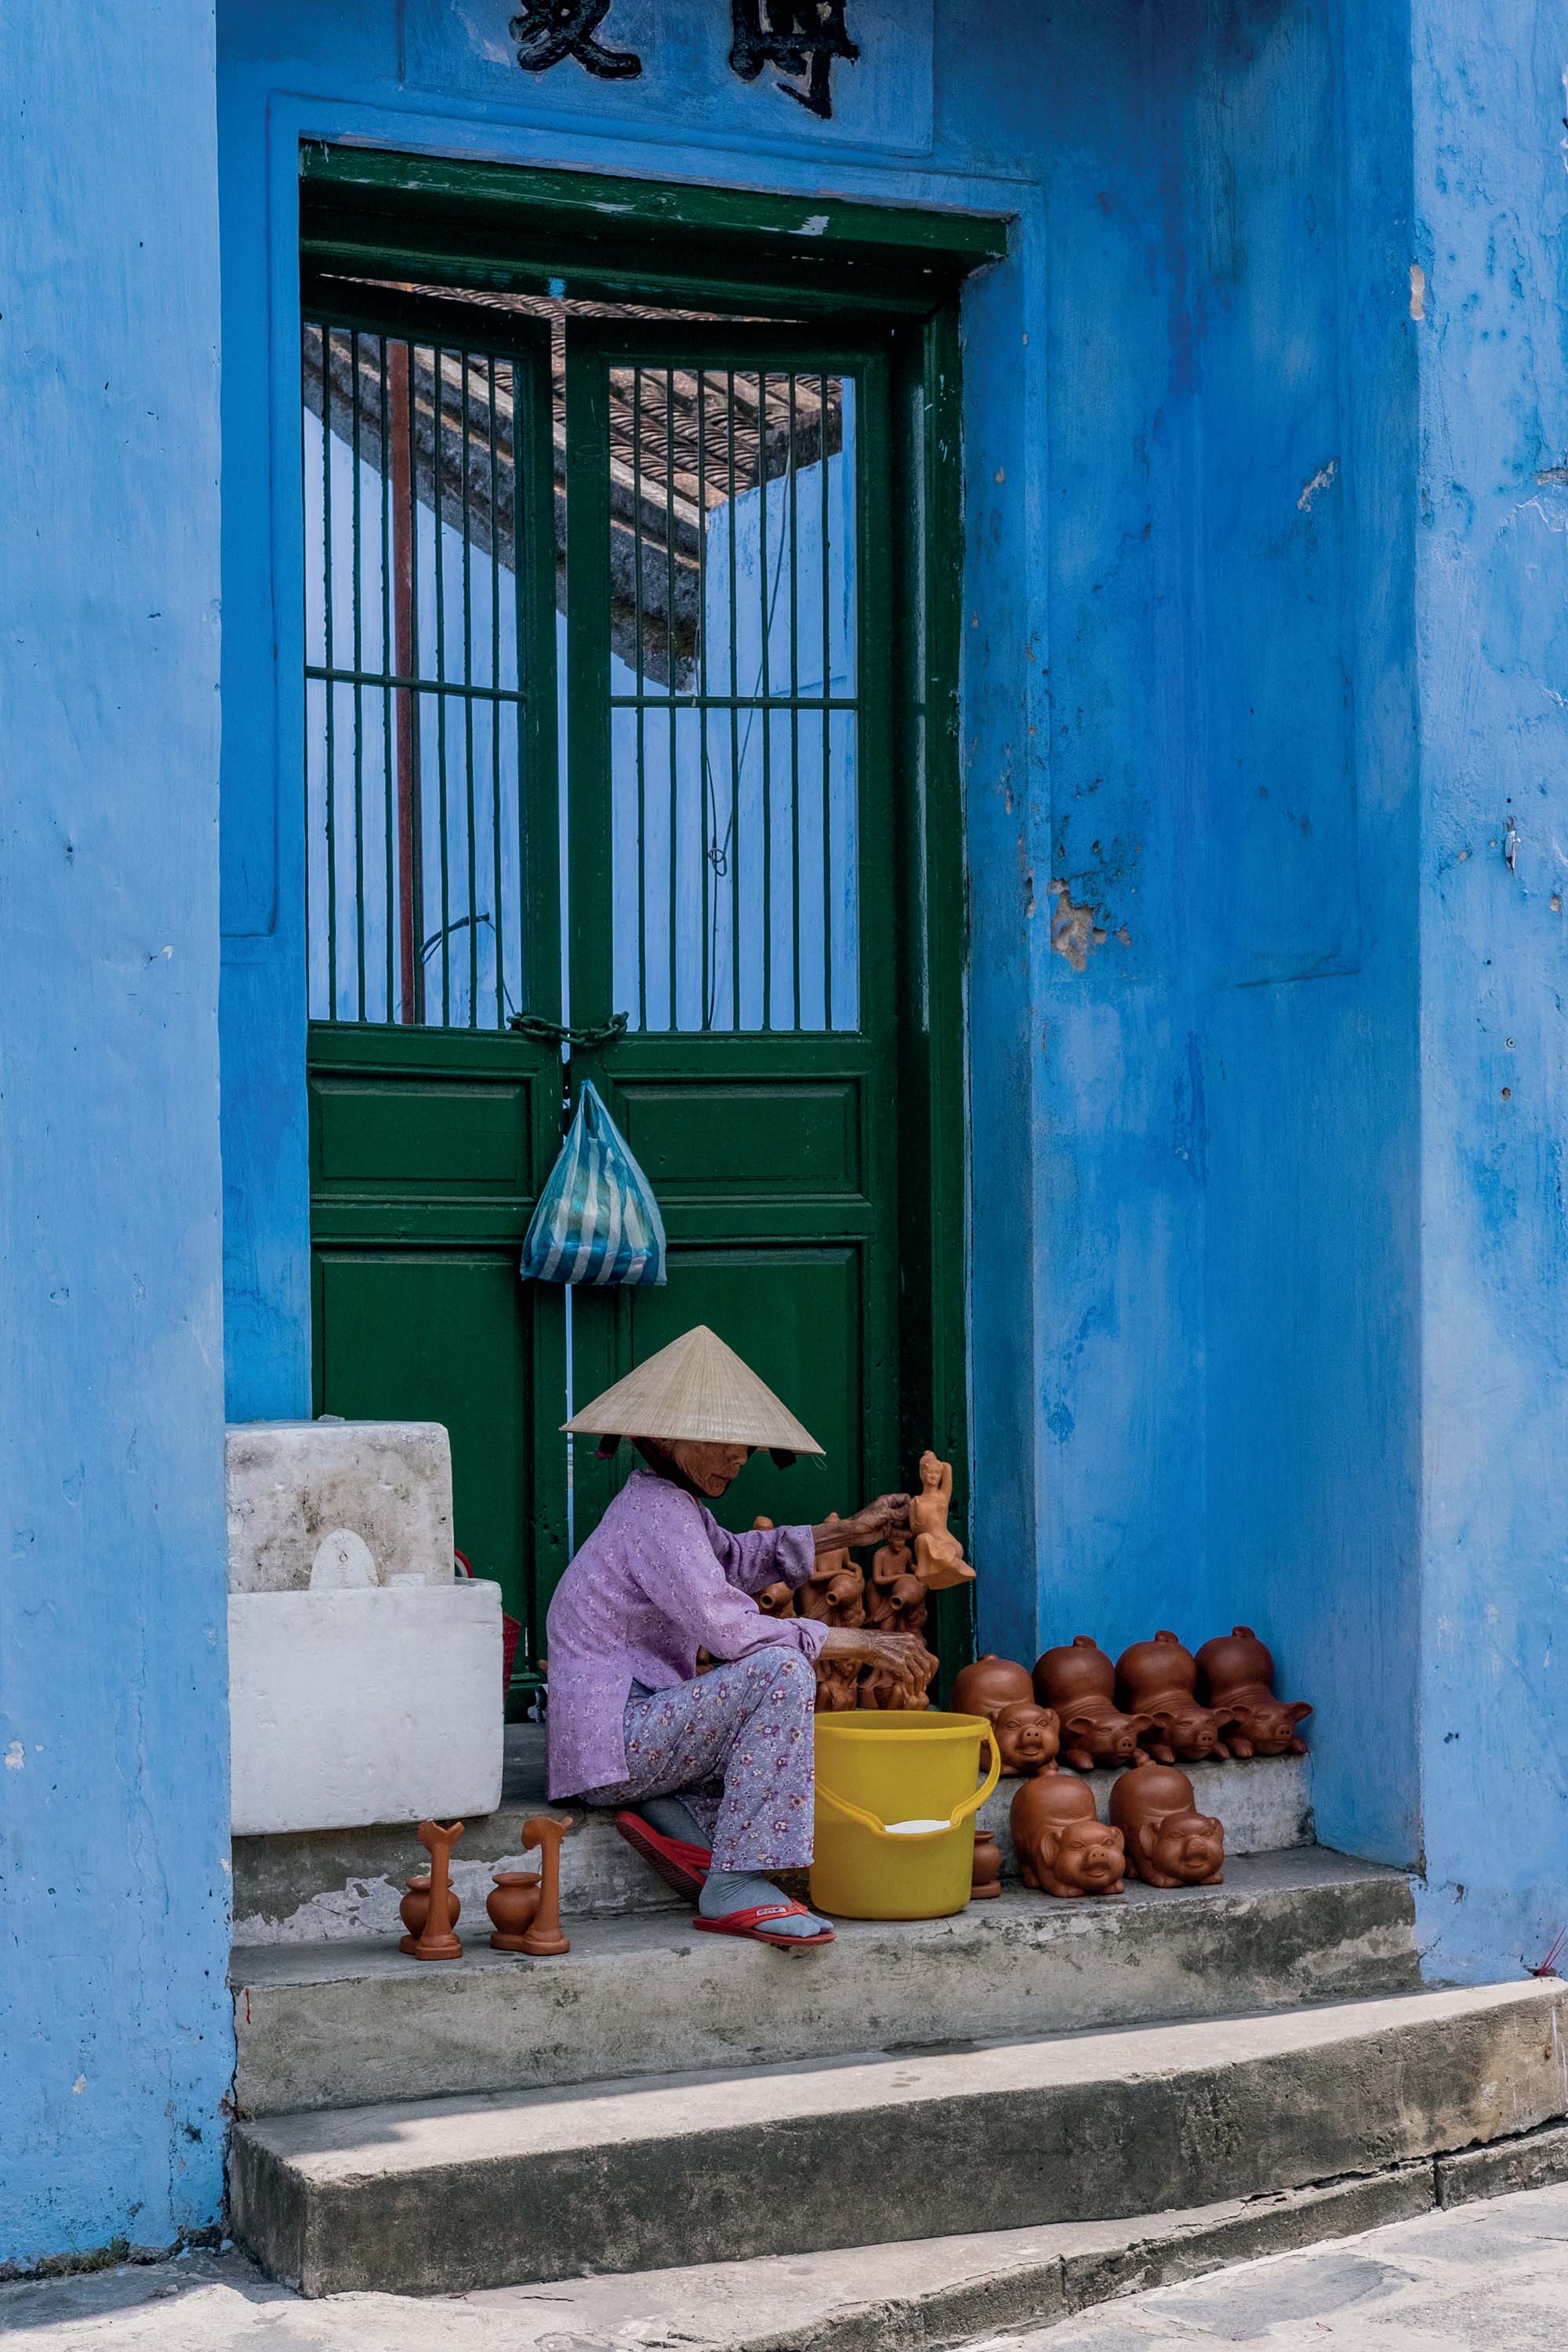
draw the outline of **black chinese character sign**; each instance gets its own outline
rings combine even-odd
[[[812,113],[826,121],[833,115],[831,75],[835,62],[857,62],[860,51],[848,36],[846,19],[847,0],[731,0],[732,18],[729,64],[738,78],[753,82],[769,65],[783,77],[779,87]],[[633,79],[643,73],[642,59],[634,53],[608,48],[595,37],[610,9],[613,0],[523,0],[510,26],[520,67],[530,72],[543,72],[570,58],[600,79]]]
[[[611,0],[525,0],[510,22],[510,32],[517,46],[518,63],[525,71],[544,71],[570,58],[577,60],[590,74],[602,79],[631,79],[642,74],[642,60],[633,53],[608,49],[594,37],[611,6]]]
[[[855,62],[859,49],[847,37],[845,0],[732,0],[731,68],[742,79],[754,80],[768,64],[786,78],[781,86],[809,110],[824,120],[832,118],[831,71],[835,61]]]

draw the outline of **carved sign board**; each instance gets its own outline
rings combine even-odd
[[[716,134],[926,152],[932,142],[932,0],[404,0],[404,79],[415,88],[484,99],[494,105],[592,124],[662,133],[709,129]]]

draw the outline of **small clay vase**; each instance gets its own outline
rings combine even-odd
[[[1062,1774],[1037,1776],[1021,1783],[1012,1805],[1009,1823],[1023,1884],[1060,1898],[1120,1895],[1124,1889],[1125,1854],[1121,1832],[1098,1821],[1092,1794],[1081,1781]]]
[[[1110,1821],[1122,1833],[1129,1869],[1149,1885],[1163,1888],[1223,1883],[1224,1828],[1217,1819],[1199,1814],[1191,1780],[1180,1769],[1152,1764],[1142,1769],[1122,1774],[1112,1787],[1109,1808]]]
[[[1036,1692],[1027,1668],[989,1653],[963,1669],[953,1682],[951,1702],[952,1712],[982,1717],[993,1722],[1001,1707],[1019,1702],[1034,1702]]]
[[[537,1872],[494,1872],[493,1889],[485,1905],[494,1930],[489,1939],[493,1949],[521,1952],[527,1948],[524,1938],[538,1912],[541,1897],[541,1876]]]
[[[1274,1696],[1274,1663],[1268,1649],[1248,1626],[1236,1626],[1229,1636],[1218,1636],[1205,1643],[1196,1656],[1199,1697],[1228,1718],[1227,1745],[1236,1758],[1308,1753],[1307,1745],[1299,1736],[1298,1724],[1314,1711],[1309,1703],[1285,1703]]]
[[[1001,1892],[1002,1853],[994,1833],[978,1829],[975,1833],[971,1893],[971,1900],[995,1898]]]
[[[560,1926],[560,1852],[563,1840],[576,1826],[571,1818],[535,1816],[523,1821],[521,1843],[525,1853],[537,1848],[541,1851],[540,1894],[534,1917],[521,1933],[517,1948],[532,1957],[553,1957],[569,1953],[571,1947]]]
[[[399,1949],[411,1955],[428,1921],[431,1881],[427,1873],[406,1880],[406,1891],[399,1906],[400,1915],[407,1931],[400,1940]],[[455,1927],[461,1912],[461,1902],[456,1892],[448,1888],[447,1900],[448,1927]]]

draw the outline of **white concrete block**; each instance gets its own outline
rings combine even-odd
[[[479,1580],[431,1588],[410,1584],[389,1590],[230,1594],[231,1826],[236,1836],[483,1816],[500,1802],[503,1747],[502,1628],[500,1587]]]
[[[436,1423],[390,1422],[314,1421],[231,1424],[226,1433],[226,1460],[230,1591],[279,1592],[309,1589],[314,1561],[326,1538],[357,1536],[371,1553],[378,1583],[414,1574],[434,1586],[452,1578],[454,1540],[450,1450],[447,1429]]]

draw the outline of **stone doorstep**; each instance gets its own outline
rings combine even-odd
[[[510,2352],[633,2352],[676,2345],[692,2352],[939,2352],[1006,2331],[1034,2330],[1114,2300],[1426,2216],[1435,2210],[1568,2180],[1568,2126],[1552,2125],[1492,2145],[1286,2191],[1135,2219],[976,2233],[868,2247],[474,2292],[458,2300],[357,2294],[315,2305],[310,2336],[321,2352],[426,2352],[433,2340],[459,2352],[504,2342]],[[86,2341],[155,2352],[213,2352],[214,2345],[276,2344],[288,2291],[260,2281],[246,2257],[235,2251],[0,2287],[0,2334],[27,2328],[46,2342]]]
[[[396,1911],[406,1879],[426,1864],[410,1824],[235,1839],[233,1845],[234,1941],[243,1947],[385,1937],[401,1932]],[[539,1811],[574,1817],[578,1827],[562,1846],[563,1907],[569,1925],[574,1916],[681,1908],[677,1899],[626,1846],[605,1812],[545,1800],[542,1727],[509,1726],[502,1806],[493,1814],[469,1822],[453,1857],[453,1882],[469,1916],[483,1907],[493,1869],[522,1866],[521,1839],[523,1819]],[[1305,1846],[1312,1842],[1309,1759],[1284,1758],[1188,1767],[1201,1809],[1223,1820],[1229,1853],[1240,1856]],[[1005,1875],[1014,1875],[1008,1815],[1016,1782],[1003,1781],[980,1815],[1003,1845]],[[1086,1777],[1103,1815],[1115,1775],[1099,1772]]]
[[[841,1922],[834,1948],[802,1959],[694,1931],[688,1911],[574,1921],[572,1955],[537,1961],[489,1950],[487,1919],[458,1921],[468,1947],[461,1962],[426,1965],[400,1954],[395,1941],[259,1947],[235,1952],[237,2111],[247,2116],[841,2054],[856,2051],[1229,2014],[1418,1989],[1411,1888],[1403,1874],[1310,1848],[1231,1862],[1223,1886],[1160,1892],[1131,1883],[1122,1899],[1064,1903],[1015,1887],[952,1918],[907,1923]]]
[[[272,2273],[317,2296],[347,2290],[439,2294],[667,2267],[672,2252],[697,2264],[1179,2211],[1200,2184],[1216,2202],[1271,2196],[1513,2139],[1568,2115],[1563,2031],[1568,1986],[1548,1983],[1430,1992],[1253,2017],[781,2067],[364,2108],[236,2126],[230,2179],[235,2234]]]

